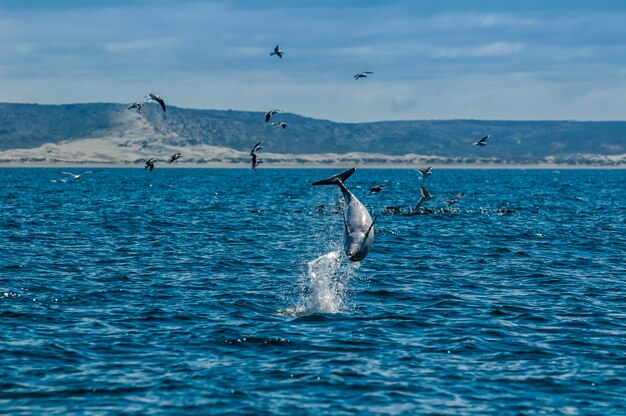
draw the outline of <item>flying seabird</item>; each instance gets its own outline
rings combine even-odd
[[[102,171],[102,169],[97,169],[99,170],[94,170],[82,172],[78,174],[73,173],[69,172],[62,172],[62,174],[65,174],[73,176],[74,179],[77,180],[83,175],[94,173]]]
[[[280,127],[284,129],[287,127],[287,123],[282,121],[277,121],[279,122],[274,122],[271,124]]]
[[[464,192],[461,192],[452,199],[450,200],[443,200],[441,201],[447,204],[448,204],[448,208],[449,208],[457,202],[464,196]]]
[[[170,164],[177,160],[181,157],[181,153],[174,153],[176,154],[172,154],[168,162]]]
[[[377,193],[381,191],[383,189],[389,185],[386,183],[382,183],[384,184],[379,184],[372,187],[369,191],[372,193]]]
[[[432,196],[428,190],[423,186],[420,186],[421,197],[420,198],[415,206],[413,210],[416,211],[427,201],[432,198]]]
[[[252,166],[251,164],[252,169],[254,169],[263,161],[257,161],[256,151],[263,149],[264,148],[260,145],[264,142],[262,141],[258,141],[251,150],[250,152],[251,160]]]
[[[432,167],[430,166],[425,169],[417,169],[417,170],[420,174],[423,182],[427,177],[428,177],[432,175]]]
[[[134,102],[128,107],[129,111],[131,109],[137,109],[137,111],[141,111],[144,105],[144,104],[140,102]]]
[[[487,135],[480,139],[480,140],[472,142],[470,142],[471,144],[479,146],[486,146],[487,144],[487,140],[490,136],[490,134],[487,134]]]
[[[279,46],[280,45],[276,45],[273,52],[270,53],[270,56],[278,55],[277,56],[282,59],[284,55],[284,51],[281,50]]]
[[[255,152],[264,148],[260,145],[264,142],[262,140],[258,142],[254,145],[254,146],[250,152],[250,155],[257,153]]]
[[[145,163],[144,169],[148,169],[150,173],[155,167],[155,163],[157,162],[157,160],[153,158],[149,158]]]
[[[146,97],[148,97],[149,100],[155,101],[159,103],[161,107],[164,112],[166,111],[166,106],[164,100],[158,95],[153,93],[149,93]]]
[[[268,111],[265,115],[265,121],[266,123],[269,122],[272,116],[273,115],[279,112],[280,112],[280,110],[275,109]]]
[[[366,75],[371,74],[373,74],[373,72],[369,71],[366,71],[358,73],[353,76],[354,79],[357,80],[361,78],[365,78],[369,77]]]

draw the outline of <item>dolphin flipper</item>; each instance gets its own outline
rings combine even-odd
[[[339,174],[326,179],[315,182],[311,185],[332,185],[336,184],[343,183],[355,172],[356,168],[351,168]]]

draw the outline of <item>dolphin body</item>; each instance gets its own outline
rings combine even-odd
[[[354,262],[358,262],[364,259],[367,255],[372,245],[374,238],[374,222],[365,206],[345,187],[344,182],[355,172],[356,168],[351,169],[327,179],[321,180],[313,183],[313,185],[338,185],[340,188],[347,207],[344,213],[344,251],[349,260]]]

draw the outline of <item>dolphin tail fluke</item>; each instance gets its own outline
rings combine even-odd
[[[339,174],[326,179],[321,180],[313,183],[312,185],[332,185],[336,184],[343,183],[355,172],[356,168],[351,168]]]

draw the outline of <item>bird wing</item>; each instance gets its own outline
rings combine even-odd
[[[485,136],[481,139],[480,140],[479,142],[481,143],[485,143],[486,141],[490,136],[491,135],[487,135]]]
[[[363,74],[372,74],[375,72],[370,71],[367,71],[363,72]]]
[[[101,169],[97,169],[99,170],[94,170],[86,171],[79,174],[81,175],[93,173],[99,172],[103,170]]]
[[[72,176],[76,176],[76,174],[69,172],[60,172],[63,174],[67,174]]]
[[[159,103],[161,107],[164,112],[166,111],[166,106],[164,100],[159,97],[154,99]]]
[[[265,121],[266,123],[269,122],[270,119],[272,114],[271,112],[267,112],[265,116]]]
[[[254,152],[260,148],[262,146],[259,146],[263,143],[262,139],[261,141],[257,142],[254,146],[250,152],[250,155],[254,155]]]

